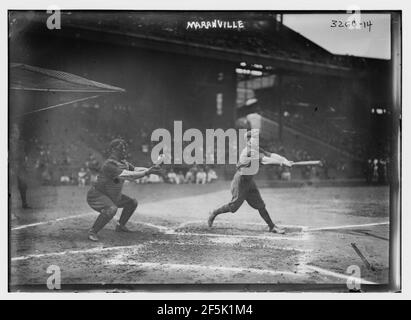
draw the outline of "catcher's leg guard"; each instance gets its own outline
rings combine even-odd
[[[128,221],[136,209],[138,205],[138,203],[136,199],[131,199],[124,205],[122,213],[120,217],[119,222],[120,226],[124,226]]]
[[[102,210],[100,214],[95,221],[90,231],[92,233],[93,233],[97,234],[115,215],[117,211],[117,207],[113,206],[110,207]]]

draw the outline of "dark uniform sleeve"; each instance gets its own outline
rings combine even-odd
[[[102,172],[108,177],[112,179],[114,179],[118,177],[122,172],[124,169],[119,167],[117,163],[113,161],[106,161],[103,166],[102,168]]]

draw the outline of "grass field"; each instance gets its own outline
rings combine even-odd
[[[129,223],[133,233],[121,234],[114,232],[114,221],[100,233],[101,243],[93,243],[87,240],[87,232],[97,214],[87,207],[85,196],[88,188],[72,187],[38,187],[29,191],[29,200],[33,209],[24,211],[18,208],[18,197],[12,188],[11,210],[18,218],[11,221],[10,240],[10,285],[12,289],[27,285],[36,285],[38,289],[46,288],[47,267],[54,264],[61,269],[62,287],[71,285],[94,284],[273,284],[272,291],[276,284],[345,284],[349,276],[346,269],[352,265],[360,266],[362,282],[383,284],[388,282],[389,187],[330,187],[262,188],[261,192],[273,220],[288,231],[284,236],[269,233],[258,213],[245,204],[237,213],[221,215],[217,218],[213,229],[208,229],[206,222],[209,211],[230,199],[229,182],[220,182],[209,185],[126,185],[124,192],[138,199],[139,207]],[[353,242],[373,268],[368,268],[352,246]]]

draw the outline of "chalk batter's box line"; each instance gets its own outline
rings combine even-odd
[[[189,221],[182,223],[175,228],[174,230],[176,230],[181,229],[190,225],[197,224],[205,224],[207,220],[192,220],[194,221]],[[245,225],[257,226],[266,227],[267,225],[263,223],[245,222],[236,222],[236,224]],[[295,228],[299,229],[304,230],[308,228],[307,226],[298,225],[294,225],[278,224],[282,226],[280,227],[291,228]],[[217,224],[233,224],[233,222],[226,220],[219,220],[218,219]]]
[[[333,226],[324,227],[314,228],[309,228],[305,230],[306,232],[323,231],[331,230],[346,229],[351,229],[367,227],[378,226],[385,225],[389,225],[389,221],[385,221],[387,222],[370,223],[364,224],[349,225]]]
[[[193,270],[212,271],[246,272],[257,274],[288,275],[299,277],[309,274],[308,270],[340,279],[346,280],[354,280],[362,284],[375,284],[377,283],[328,270],[314,266],[306,265],[298,268],[304,272],[281,271],[270,269],[244,268],[216,266],[209,266],[193,264],[194,265],[184,264],[163,263],[124,261],[117,259],[109,259],[106,264],[134,266],[146,268],[159,268],[164,269],[164,268],[184,270],[189,271]],[[120,257],[124,259],[124,251],[128,249],[141,249],[149,243],[144,244],[127,246],[107,247],[101,247],[82,250],[72,250],[60,252],[41,254],[24,256],[20,257],[12,258],[12,262],[26,260],[33,258],[40,258],[56,256],[63,256],[69,254],[81,254],[94,253],[106,251],[123,251],[123,253],[119,253]]]
[[[137,222],[137,224],[140,224],[155,228],[160,231],[167,234],[184,235],[190,236],[229,237],[235,236],[245,238],[250,238],[266,240],[275,240],[273,239],[282,240],[292,240],[296,241],[305,239],[301,237],[299,238],[289,237],[283,236],[278,238],[273,236],[270,237],[266,236],[238,235],[228,235],[224,234],[204,233],[180,232],[175,231],[185,225],[201,222],[203,221],[196,220],[194,221],[189,221],[179,225],[178,227],[174,229],[149,223]],[[308,232],[321,231],[332,230],[345,229],[375,226],[384,225],[388,225],[390,222],[382,222],[378,223],[374,223],[351,225],[330,226],[326,227],[315,228],[311,228],[304,226],[281,225],[285,227],[289,227],[302,228],[302,232]],[[50,224],[67,220],[72,219],[80,218],[88,216],[95,215],[94,213],[87,213],[83,214],[59,218],[51,220],[13,227],[11,230],[14,231],[37,226]],[[254,223],[239,223],[242,224],[250,224],[254,225]],[[221,221],[224,223],[229,223],[226,221]]]
[[[86,214],[73,215],[65,217],[55,219],[44,221],[34,223],[23,225],[21,225],[14,227],[11,228],[12,231],[18,230],[45,225],[52,224],[58,222],[64,221],[72,219],[81,218],[88,216],[96,215],[93,213],[84,213]]]
[[[12,258],[12,262],[17,261],[26,260],[32,258],[40,258],[54,256],[62,256],[68,254],[85,253],[89,253],[105,251],[119,250],[131,248],[140,248],[144,245],[135,245],[131,246],[122,246],[103,248],[94,248],[83,250],[75,250],[51,253],[24,256]],[[230,235],[220,234],[183,233],[177,232],[170,228],[149,223],[139,223],[141,224],[156,228],[167,234],[204,236],[230,238],[242,238],[265,239],[273,240],[284,239],[283,237],[279,238],[263,236]],[[331,271],[314,266],[304,265],[302,269],[307,268],[322,274],[346,280],[353,279],[353,277]],[[28,227],[32,227],[40,225],[48,224],[52,222],[57,222],[87,216],[92,214],[83,214],[81,215],[71,216],[43,222],[17,227],[13,230],[17,230]],[[383,222],[381,223],[376,223],[370,224],[337,226],[320,228],[308,230],[309,231],[329,230],[331,228],[335,229],[359,227],[389,224],[387,222]],[[284,272],[266,269],[268,270],[261,269],[261,272],[275,273],[276,274],[281,273],[285,274],[290,272],[284,270]],[[359,283],[370,284],[375,284],[375,283],[358,278]],[[205,267],[200,265],[187,265],[187,268],[200,268]],[[153,263],[142,263],[148,266],[148,265],[153,266]],[[297,248],[289,248],[298,252],[299,249],[295,250]],[[285,250],[286,248],[277,247],[281,250]],[[166,264],[158,264],[163,266]],[[257,269],[260,273],[260,269]],[[293,275],[297,275],[294,272]]]
[[[12,262],[26,260],[34,258],[44,258],[56,256],[63,256],[67,254],[80,254],[97,253],[107,251],[112,251],[132,249],[141,249],[145,248],[150,245],[155,244],[163,245],[170,244],[177,245],[200,246],[220,246],[225,243],[214,243],[200,244],[192,242],[181,242],[158,240],[153,241],[148,241],[142,244],[125,246],[101,247],[96,247],[87,249],[79,250],[68,250],[57,252],[42,253],[38,254],[34,254],[23,256],[13,257],[11,260]],[[280,250],[287,251],[294,251],[298,252],[307,253],[312,252],[312,250],[306,249],[301,249],[290,247],[273,246],[269,246],[268,249]],[[231,246],[234,244],[226,243],[225,245]],[[243,248],[247,248],[251,246],[246,246]]]
[[[157,225],[150,223],[140,222],[136,222],[136,224],[140,224],[154,228],[166,234],[184,236],[191,236],[214,237],[234,237],[255,239],[270,240],[302,240],[304,239],[283,236],[278,238],[274,236],[264,236],[242,235],[230,235],[224,234],[204,233],[182,232],[175,231],[180,227],[174,229],[164,226]],[[85,213],[87,214],[76,215],[45,221],[14,227],[10,230],[14,231],[43,225],[47,225],[58,222],[65,221],[71,219],[82,218],[87,216],[96,215],[93,213]]]
[[[353,280],[360,284],[378,284],[378,283],[365,280],[365,279],[360,278],[349,275],[338,273],[333,271],[318,267],[310,265],[303,266],[307,269],[329,276],[341,279],[348,281],[353,281]]]

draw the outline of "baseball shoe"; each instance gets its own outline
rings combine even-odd
[[[92,231],[89,231],[88,235],[88,239],[92,241],[97,242],[99,241],[99,238],[98,238],[96,233]]]
[[[285,234],[285,230],[274,225],[272,228],[270,228],[269,232],[280,234]]]
[[[217,215],[213,212],[211,212],[208,219],[208,224],[209,228],[211,228],[215,219]]]
[[[121,225],[118,223],[117,222],[115,229],[116,232],[133,232],[126,227],[127,226]]]

